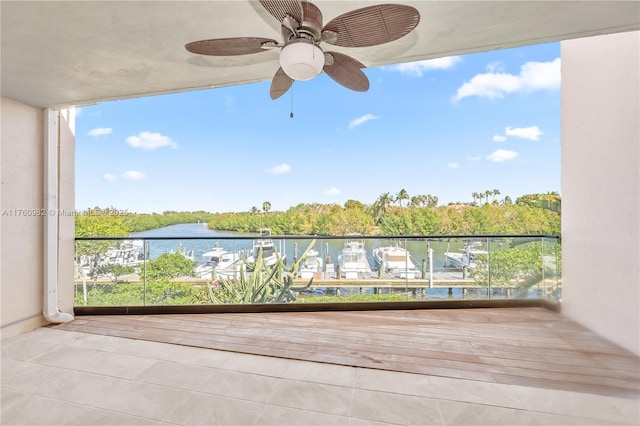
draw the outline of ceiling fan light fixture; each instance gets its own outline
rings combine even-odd
[[[280,55],[280,63],[285,73],[294,80],[299,80],[303,81],[312,79],[321,72],[325,63],[325,59],[323,51],[315,44],[311,41],[306,39],[300,39],[292,41],[282,48]]]

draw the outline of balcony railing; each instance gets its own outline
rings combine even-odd
[[[348,236],[342,237],[274,236],[259,236],[140,238],[77,238],[75,264],[75,307],[119,306],[138,307],[150,306],[302,304],[360,302],[400,302],[462,300],[533,299],[557,303],[561,296],[560,251],[559,237],[518,235],[496,236],[477,235],[447,236]]]

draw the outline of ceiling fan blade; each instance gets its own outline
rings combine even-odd
[[[324,40],[328,43],[346,47],[365,47],[377,45],[392,41],[405,36],[417,26],[420,20],[420,14],[415,8],[406,5],[392,4],[385,4],[366,7],[348,12],[335,18],[325,25],[324,30],[331,31],[338,34],[337,40]]]
[[[361,68],[366,68],[363,64],[351,57],[337,52],[325,52],[333,56],[333,64],[325,64],[324,71],[335,81],[345,87],[355,91],[364,92],[369,89],[369,81],[366,75],[362,72]]]
[[[232,56],[249,54],[262,52],[266,50],[261,46],[265,43],[270,43],[279,44],[274,40],[265,38],[247,37],[236,37],[234,38],[228,38],[204,40],[192,42],[185,45],[185,48],[192,53],[215,56]]]
[[[292,85],[293,81],[284,71],[281,67],[280,67],[274,76],[272,80],[270,91],[270,97],[274,100],[280,97],[286,93]]]
[[[282,23],[287,16],[291,16],[297,20],[298,24],[302,22],[303,16],[302,4],[297,0],[260,0],[260,2],[265,9],[280,22]]]

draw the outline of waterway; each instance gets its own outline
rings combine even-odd
[[[184,251],[193,251],[194,259],[200,263],[205,263],[202,255],[218,245],[229,251],[238,251],[252,248],[253,242],[258,235],[225,231],[210,230],[205,223],[192,223],[190,224],[179,224],[131,234],[130,238],[171,238],[164,240],[148,240],[149,258],[154,259],[162,253]],[[423,264],[428,268],[428,251],[432,248],[433,273],[438,274],[459,274],[462,279],[462,273],[446,267],[444,252],[456,251],[463,246],[465,241],[452,239],[443,241],[435,240],[426,241],[400,240],[401,245],[408,249],[416,265],[421,268]],[[468,289],[466,296],[461,288],[426,288],[425,295],[417,297],[429,299],[498,298],[508,297],[499,289],[492,290],[491,296],[487,294],[488,288]],[[280,253],[286,256],[286,260],[289,265],[293,258],[299,258],[314,238],[287,240],[273,238]],[[353,240],[347,237],[335,239],[316,239],[315,248],[325,260],[329,256],[334,264],[346,241]],[[371,266],[375,265],[372,254],[373,247],[394,245],[397,241],[386,239],[365,239],[365,245]],[[359,291],[357,288],[342,288],[340,294],[347,295]],[[527,296],[538,298],[542,295],[537,290]],[[323,290],[328,294],[337,290],[328,288]],[[369,288],[360,290],[368,294],[374,290]],[[391,290],[380,289],[381,292],[386,293]],[[409,295],[408,288],[403,293]],[[188,239],[195,237],[199,239]]]
[[[149,240],[149,256],[152,260],[163,253],[176,252],[180,249],[188,251],[193,250],[196,261],[203,262],[202,255],[216,246],[222,247],[229,251],[236,251],[252,248],[253,240],[257,235],[244,233],[210,230],[205,223],[191,223],[189,224],[179,224],[130,234],[130,238],[172,238],[165,240]],[[464,241],[429,241],[428,246],[426,241],[400,241],[403,247],[407,248],[411,254],[416,265],[420,268],[423,260],[428,261],[428,248],[433,249],[433,270],[445,270],[445,260],[444,253],[448,250],[454,251],[463,246]],[[310,236],[308,239],[290,240],[273,239],[280,253],[285,255],[289,264],[294,257],[298,259],[314,238]],[[345,242],[353,240],[346,237],[335,239],[317,239],[314,247],[325,260],[327,253],[333,262],[337,264],[337,257],[344,246]],[[372,254],[373,250],[376,246],[394,245],[396,241],[385,239],[366,239],[365,244],[371,266],[375,265]],[[197,237],[203,239],[187,239]]]

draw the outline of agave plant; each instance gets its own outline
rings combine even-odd
[[[301,257],[289,267],[285,265],[283,260],[279,255],[276,263],[272,266],[266,265],[262,257],[262,251],[259,252],[255,262],[250,264],[245,261],[246,270],[251,271],[247,274],[241,271],[238,278],[230,277],[218,278],[215,283],[219,286],[215,292],[211,285],[207,285],[210,298],[213,303],[220,304],[224,303],[243,304],[289,303],[295,301],[295,293],[309,289],[313,281],[313,277],[306,285],[295,287],[294,280],[302,263],[306,259],[308,252],[315,244],[314,239],[306,249]]]

